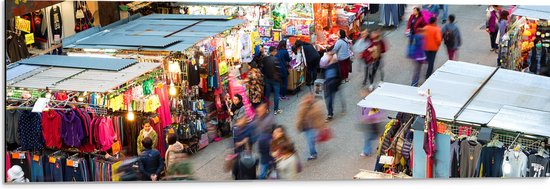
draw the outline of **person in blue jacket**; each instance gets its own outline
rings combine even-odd
[[[281,40],[283,41],[280,41],[277,47],[277,53],[275,56],[279,61],[280,74],[281,78],[282,86],[281,84],[280,97],[282,99],[288,99],[286,95],[287,90],[288,86],[288,77],[289,73],[288,71],[289,63],[291,60],[287,47],[287,44],[286,40]]]
[[[155,149],[152,149],[153,142],[151,138],[147,137],[143,139],[142,143],[145,149],[140,155],[139,160],[140,162],[139,169],[142,175],[142,180],[151,181],[155,181],[159,180],[159,176],[164,167],[164,163],[161,155],[159,151]]]

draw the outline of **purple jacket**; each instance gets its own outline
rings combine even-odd
[[[486,25],[486,29],[487,27],[491,33],[497,32],[497,23],[498,19],[497,14],[497,10],[493,10],[495,11],[491,11],[489,20],[488,21]]]
[[[81,142],[84,138],[84,133],[81,120],[77,115],[78,114],[74,111],[70,111],[66,112],[60,112],[61,117],[62,115],[61,136],[64,144],[71,147],[79,147],[81,146]]]

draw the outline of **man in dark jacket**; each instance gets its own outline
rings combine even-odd
[[[157,181],[160,174],[164,167],[164,163],[159,151],[155,149],[152,149],[153,142],[151,138],[147,137],[143,139],[142,143],[145,149],[145,151],[141,153],[140,158],[139,157],[140,164],[139,169],[142,175],[142,180],[153,181]]]
[[[301,51],[302,49],[305,59],[307,68],[307,73],[306,82],[308,86],[311,86],[317,78],[317,70],[318,70],[321,57],[319,53],[314,47],[312,44],[299,40],[295,42],[295,48],[297,52],[294,53],[296,53]]]
[[[268,175],[268,171],[273,168],[274,160],[271,154],[271,150],[272,134],[275,125],[274,116],[268,113],[268,106],[264,103],[256,108],[256,115],[253,122],[251,124],[255,129],[254,136],[252,140],[258,143],[258,147],[260,155],[260,170],[259,179],[266,179]]]
[[[262,72],[265,77],[265,96],[268,100],[273,89],[274,93],[274,108],[275,114],[279,114],[283,112],[279,108],[280,85],[281,81],[281,76],[278,59],[274,56],[277,54],[277,49],[274,47],[270,47],[269,52],[270,56],[264,58],[264,64],[262,70]]]

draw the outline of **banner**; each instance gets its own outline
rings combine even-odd
[[[29,33],[30,33],[31,27],[31,22],[28,20],[23,19],[19,17],[16,17],[15,28],[24,32]]]

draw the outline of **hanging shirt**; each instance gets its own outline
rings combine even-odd
[[[483,177],[503,177],[502,168],[505,148],[493,147],[484,147],[481,152],[480,159],[479,158],[478,172],[476,172],[476,176]]]
[[[145,95],[149,95],[153,93],[154,87],[154,81],[151,77],[151,79],[149,79],[143,82],[143,94]]]
[[[525,177],[527,173],[528,169],[528,159],[526,155],[523,152],[519,151],[506,151],[504,154],[503,172],[503,176],[506,177]],[[509,173],[504,172],[504,167],[507,162],[509,164],[511,169]]]
[[[189,85],[191,86],[195,86],[199,85],[200,81],[199,65],[196,62],[195,64],[189,63],[188,66],[188,77]]]
[[[550,177],[550,160],[549,158],[545,158],[541,156],[534,154],[533,154],[528,157],[528,161],[527,166],[528,164],[529,171],[527,176],[530,177]]]
[[[42,113],[42,130],[45,141],[45,145],[49,147],[53,147],[59,149],[62,147],[61,132],[60,133],[61,129],[62,120],[61,115],[60,115],[55,111],[46,111]]]
[[[19,120],[21,115],[21,111],[15,110],[7,110],[6,113],[6,131],[5,129],[6,135],[5,133],[6,138],[6,142],[12,144],[16,143],[19,144],[19,135],[18,131],[19,125]]]
[[[43,148],[44,144],[44,140],[41,125],[41,115],[37,113],[34,113],[30,111],[22,111],[19,121],[19,126],[17,131],[19,134],[19,140],[24,151],[25,150],[39,150]]]
[[[460,157],[461,155],[460,162],[460,178],[474,177],[476,168],[481,151],[481,144],[474,142],[466,140],[462,142],[461,141]]]
[[[76,115],[78,114],[74,111],[68,111],[64,113],[60,112],[61,118],[62,116],[61,135],[62,140],[63,138],[63,143],[68,146],[73,147],[80,147],[81,143],[84,138],[84,132],[82,128],[82,124],[81,119]]]

